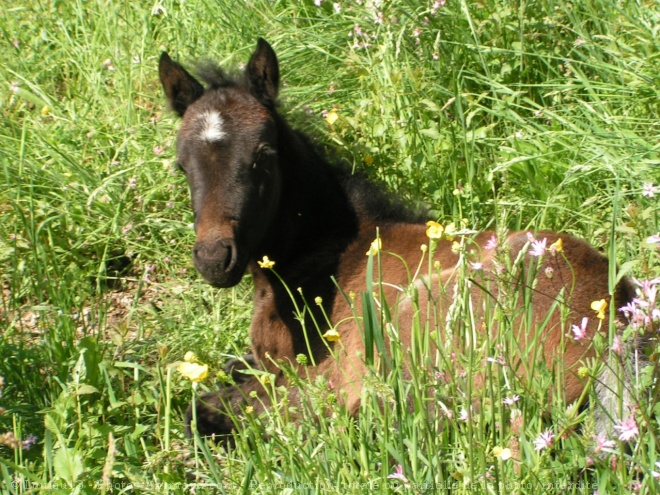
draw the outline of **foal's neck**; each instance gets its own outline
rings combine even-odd
[[[340,258],[348,245],[356,238],[358,231],[358,217],[350,202],[337,170],[326,161],[303,135],[292,130],[281,118],[278,124],[280,138],[278,145],[279,165],[282,183],[280,206],[263,244],[255,254],[256,259],[267,256],[274,261],[278,278],[271,270],[254,277],[257,296],[263,287],[273,292],[276,312],[290,331],[295,354],[308,354],[308,342],[316,360],[320,361],[328,352],[320,334],[327,329],[326,319],[317,301],[320,296],[325,315],[331,315],[337,290],[332,279],[338,272]],[[301,310],[305,307],[306,340],[296,309]],[[282,282],[289,288],[288,292]]]
[[[278,126],[280,135],[278,149],[282,179],[282,188],[279,212],[268,237],[273,256],[277,253],[283,264],[298,264],[300,260],[308,257],[329,256],[339,256],[347,244],[356,237],[358,229],[358,218],[343,186],[338,168],[329,164],[304,135],[294,130],[281,118]]]

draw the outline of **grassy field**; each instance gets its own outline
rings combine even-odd
[[[324,382],[298,383],[309,398],[301,407],[302,423],[287,422],[284,414],[242,418],[235,450],[185,439],[182,413],[195,392],[174,366],[191,350],[213,370],[197,391],[211,389],[226,360],[247,350],[251,307],[250,280],[228,290],[214,290],[197,277],[189,257],[194,235],[185,178],[174,170],[176,119],[166,108],[157,73],[157,60],[163,49],[187,64],[206,57],[236,67],[246,62],[260,35],[276,47],[282,71],[282,107],[291,119],[353,167],[384,183],[393,192],[429,209],[430,220],[462,222],[473,229],[556,229],[584,238],[612,257],[611,280],[623,271],[643,281],[660,277],[660,205],[660,8],[654,0],[415,1],[411,0],[337,2],[277,0],[136,2],[20,0],[4,7],[0,22],[0,330],[0,492],[4,493],[244,493],[248,494],[447,493],[655,493],[660,491],[657,445],[660,410],[642,389],[652,381],[647,372],[638,382],[639,408],[632,413],[639,431],[631,440],[602,448],[593,435],[593,405],[580,408],[562,402],[560,393],[549,403],[554,370],[540,369],[523,384],[509,370],[506,340],[480,345],[458,360],[470,371],[487,363],[491,383],[480,394],[481,411],[468,411],[474,400],[451,379],[451,362],[430,378],[425,372],[405,383],[396,373],[368,377],[361,417],[350,421]],[[396,398],[406,396],[419,405],[427,380],[435,378],[441,414],[431,418],[423,406],[410,415]],[[585,380],[596,373],[598,363],[584,363]],[[330,126],[324,116],[333,109],[339,118]]]

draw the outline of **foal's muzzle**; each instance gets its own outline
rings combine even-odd
[[[197,241],[193,248],[193,260],[196,268],[208,283],[218,287],[230,287],[236,285],[241,279],[244,272],[244,267],[240,267],[238,261],[238,251],[234,239],[220,239],[212,241]]]

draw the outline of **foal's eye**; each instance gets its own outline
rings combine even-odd
[[[264,144],[259,145],[256,151],[257,153],[257,158],[259,159],[267,157],[275,154],[276,152],[274,148],[269,145],[264,143]]]

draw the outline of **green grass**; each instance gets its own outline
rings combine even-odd
[[[331,3],[256,0],[243,2],[22,2],[5,7],[0,22],[0,277],[0,374],[4,379],[0,401],[0,434],[9,432],[21,440],[35,434],[39,441],[30,449],[13,448],[8,436],[0,449],[0,490],[4,493],[71,493],[68,483],[79,493],[118,493],[132,483],[131,493],[184,493],[186,483],[198,483],[196,493],[594,493],[627,493],[639,483],[643,493],[656,493],[655,469],[658,420],[652,404],[639,406],[640,437],[603,458],[594,457],[590,410],[577,414],[559,399],[547,405],[553,372],[540,369],[528,384],[519,383],[508,369],[492,364],[490,385],[478,398],[483,408],[468,422],[457,420],[470,401],[455,381],[436,383],[438,401],[452,413],[430,417],[423,406],[410,415],[396,398],[409,395],[420,406],[429,377],[422,373],[407,383],[394,371],[368,378],[361,417],[350,421],[324,383],[298,383],[310,399],[301,405],[302,422],[286,422],[286,407],[261,420],[247,416],[231,453],[184,439],[182,415],[193,391],[172,367],[190,349],[216,373],[229,356],[245,353],[251,309],[249,279],[233,289],[216,291],[200,281],[191,264],[192,218],[185,179],[173,171],[177,120],[167,111],[155,68],[162,49],[185,63],[208,57],[233,66],[245,61],[262,35],[278,52],[283,78],[282,107],[293,121],[353,165],[400,195],[429,207],[433,219],[461,221],[476,229],[554,229],[576,234],[613,255],[618,264],[642,280],[660,276],[659,252],[643,240],[660,232],[659,198],[642,196],[643,183],[660,184],[660,10],[656,2],[534,0],[526,2],[448,2],[434,11],[431,1],[342,2],[338,14]],[[489,342],[457,358],[470,370],[508,342]],[[535,452],[532,442],[546,427],[565,435],[544,452]],[[505,447],[515,440],[520,448],[515,461],[497,461],[492,447]],[[412,487],[386,477],[400,464]],[[515,392],[521,397],[515,415],[501,400]],[[329,127],[321,113],[335,108],[340,119]],[[451,374],[453,364],[445,362],[438,371]],[[419,365],[440,366],[420,356]]]

